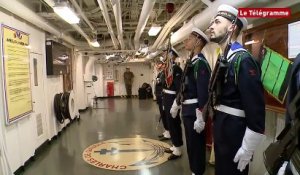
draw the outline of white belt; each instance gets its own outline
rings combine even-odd
[[[163,92],[167,94],[174,94],[175,96],[176,92],[177,91],[166,90],[168,89],[163,89]]]
[[[182,104],[191,104],[198,103],[198,99],[194,98],[196,99],[188,99],[183,101]]]
[[[218,105],[214,107],[216,110],[232,115],[240,117],[245,117],[245,113],[244,110],[242,110],[234,108],[224,105]]]

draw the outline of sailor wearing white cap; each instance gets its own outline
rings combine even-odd
[[[158,137],[162,140],[166,140],[170,139],[169,126],[168,128],[167,118],[165,112],[165,111],[163,108],[163,102],[162,104],[163,98],[162,100],[163,92],[163,85],[165,80],[164,73],[164,67],[165,65],[163,61],[164,61],[164,57],[160,57],[160,62],[158,62],[157,67],[157,71],[159,72],[156,78],[155,87],[154,91],[156,96],[156,101],[158,105],[160,114],[160,119],[162,122],[164,128],[164,132],[160,135]]]
[[[179,115],[171,116],[170,109],[174,100],[175,99],[180,87],[180,82],[182,74],[182,70],[176,63],[175,65],[175,61],[178,56],[178,52],[173,48],[169,49],[169,53],[165,53],[165,54],[169,54],[169,59],[165,60],[166,67],[165,68],[164,74],[165,80],[163,84],[163,100],[162,100],[167,122],[170,135],[173,146],[169,148],[168,148],[164,151],[171,154],[168,158],[168,160],[174,160],[181,157],[182,153],[181,149],[182,149],[183,142],[182,135],[181,120]],[[164,137],[159,140],[165,140],[165,138]]]
[[[226,5],[221,5],[209,28],[210,32],[210,41],[218,43],[223,53],[219,56],[218,60],[226,63],[227,67],[223,68],[217,79],[217,86],[214,93],[217,100],[214,102],[213,106],[216,111],[213,120],[213,126],[215,153],[215,175],[248,175],[248,165],[258,144],[260,143],[264,136],[265,122],[265,106],[263,88],[260,78],[260,69],[256,61],[236,40],[241,30],[247,28],[247,19],[238,17],[238,10],[233,7]]]
[[[193,27],[192,30],[192,35],[193,35],[202,40],[202,42],[203,40],[205,44],[209,42],[209,39],[207,35],[198,28],[197,27]]]
[[[193,28],[191,33],[184,43],[187,50],[191,52],[191,58],[186,62],[187,70],[184,78],[182,91],[180,92],[182,96],[181,102],[182,110],[182,117],[185,129],[186,140],[187,146],[187,151],[189,160],[190,168],[193,174],[198,175],[203,175],[205,168],[206,160],[205,156],[206,152],[205,145],[205,133],[204,131],[205,123],[202,117],[202,109],[206,102],[208,98],[208,84],[210,77],[211,72],[210,67],[205,57],[201,52],[203,48],[209,41],[208,37],[198,28]],[[179,105],[177,101],[174,101],[171,111],[172,115],[176,114]]]

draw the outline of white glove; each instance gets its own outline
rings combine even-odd
[[[197,118],[195,122],[194,123],[194,131],[195,129],[197,133],[201,133],[204,129],[205,127],[205,123],[203,119],[202,113],[197,107],[196,110],[196,116]]]
[[[177,105],[176,99],[175,99],[170,110],[170,115],[171,113],[172,118],[176,118],[176,117],[178,113],[178,110],[182,107],[179,105]]]
[[[238,161],[238,165],[237,169],[238,169],[242,172],[248,164],[249,164],[252,157],[256,148],[261,141],[263,140],[264,136],[263,134],[257,133],[251,130],[247,127],[246,130],[243,140],[242,145],[237,152],[234,158],[234,162],[237,163]]]
[[[288,161],[285,161],[281,167],[278,171],[277,175],[284,175],[285,173],[286,167],[288,163]]]

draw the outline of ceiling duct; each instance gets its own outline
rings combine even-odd
[[[108,12],[106,2],[106,0],[97,0],[99,6],[101,10],[105,21],[107,25],[108,31],[110,35],[115,49],[118,49],[118,46],[119,44],[117,40],[113,31],[113,30],[110,18]]]
[[[152,10],[155,4],[155,1],[157,0],[145,0],[143,5],[139,20],[135,34],[134,41],[135,50],[138,50],[140,47],[140,38],[143,31],[146,25]]]
[[[120,43],[121,47],[122,50],[126,48],[125,47],[123,36],[122,20],[121,5],[120,0],[111,0],[111,3],[112,5],[115,18],[116,24],[118,35],[118,39]]]

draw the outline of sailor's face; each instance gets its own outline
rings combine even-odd
[[[225,38],[228,33],[230,26],[232,25],[230,21],[225,18],[221,16],[216,16],[211,22],[209,29],[210,35],[210,41],[217,43],[219,43],[221,41],[227,39]]]
[[[198,40],[196,36],[192,34],[190,34],[188,38],[185,40],[184,41],[184,45],[186,50],[190,51],[193,50],[193,49],[196,44]]]

